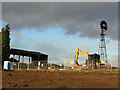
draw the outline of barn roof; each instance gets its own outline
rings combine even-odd
[[[43,55],[44,56],[49,56],[47,54],[39,53],[41,52],[30,51],[18,49],[15,49],[11,48],[10,50],[10,54],[18,55],[25,56],[39,56]]]

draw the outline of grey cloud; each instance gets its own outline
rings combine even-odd
[[[105,3],[101,2],[88,2],[72,3],[68,2],[64,3],[60,2],[59,3],[39,2],[13,2],[9,3],[7,2],[3,2],[3,8],[2,6],[3,11],[2,12],[3,16],[3,20],[9,23],[12,27],[14,29],[18,30],[25,27],[34,27],[38,29],[38,30],[42,30],[47,28],[50,27],[56,27],[56,25],[58,25],[65,29],[66,29],[65,34],[72,35],[77,33],[80,32],[80,36],[82,37],[86,37],[95,38],[99,35],[99,25],[100,21],[104,19],[105,20],[108,22],[108,29],[109,29],[107,33],[109,37],[116,40],[117,39],[118,27],[117,29],[118,21],[117,23],[118,17],[118,6],[117,6],[118,4],[114,2],[115,3],[108,3],[110,2]]]

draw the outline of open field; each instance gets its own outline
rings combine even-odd
[[[113,72],[105,71],[90,71],[90,70],[86,72],[84,71],[80,72],[76,71],[36,71],[31,70],[29,71],[4,71],[2,72],[3,78],[2,76],[3,82],[2,81],[3,88],[118,88],[118,72],[114,71]]]

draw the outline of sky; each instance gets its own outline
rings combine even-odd
[[[90,54],[98,53],[99,44],[100,40],[100,25],[99,25],[102,20],[106,21],[108,25],[108,29],[106,33],[106,39],[107,49],[108,61],[114,66],[118,66],[118,45],[120,45],[118,42],[118,3],[114,2],[62,2],[10,2],[3,2],[2,5],[2,25],[4,26],[9,23],[11,28],[11,36],[10,34],[11,41],[11,45],[10,43],[11,48],[13,48],[36,51],[49,55],[48,62],[51,63],[61,64],[60,63],[67,65],[72,65],[69,63],[75,59],[75,50],[78,48],[87,52]],[[78,60],[80,64],[83,64],[87,58],[86,56],[80,54],[79,56],[79,60]]]

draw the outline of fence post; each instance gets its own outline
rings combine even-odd
[[[30,70],[30,55],[29,57],[29,64],[28,65]]]
[[[19,66],[20,62],[20,54],[18,60],[19,60],[18,65],[18,71],[20,68],[20,64]]]
[[[31,66],[30,64],[31,67],[30,68],[32,69],[32,56],[31,59]]]

